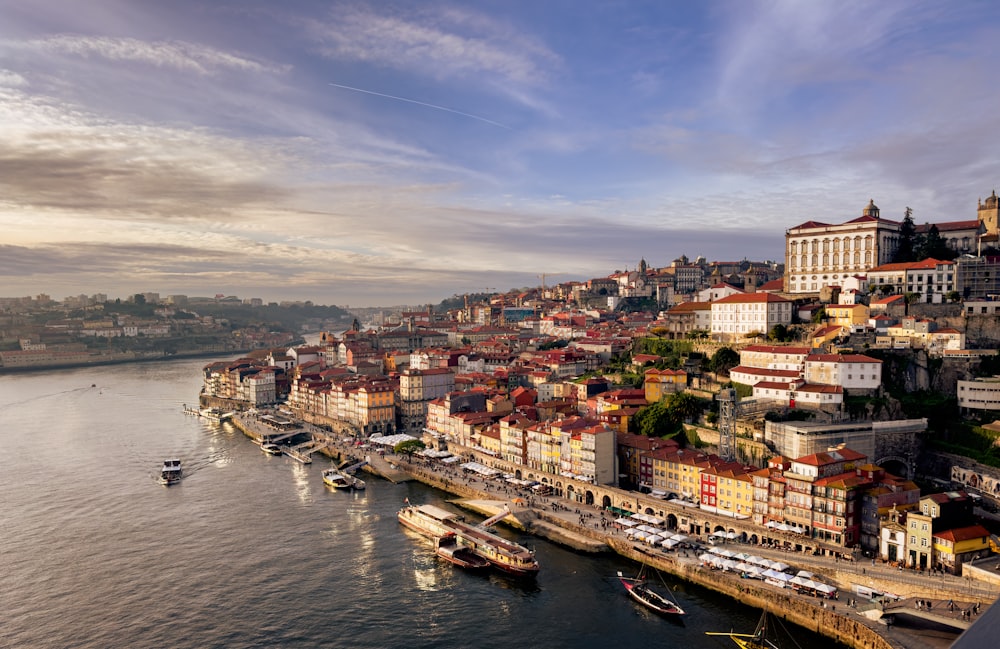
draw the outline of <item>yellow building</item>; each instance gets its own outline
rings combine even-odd
[[[989,553],[989,531],[981,525],[974,525],[940,532],[933,535],[933,545],[937,567],[953,574],[961,574],[961,567],[964,562]]]
[[[644,372],[644,388],[646,401],[651,404],[660,401],[665,395],[684,390],[687,384],[687,374],[683,370],[659,369],[651,368]]]
[[[824,308],[826,317],[829,325],[838,325],[846,327],[859,326],[863,326],[867,325],[869,318],[869,310],[868,306],[861,304],[846,305],[834,304],[830,304]]]

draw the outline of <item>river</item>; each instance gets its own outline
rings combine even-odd
[[[537,647],[600,649],[622,645],[641,647],[736,647],[728,638],[706,637],[704,631],[752,631],[760,612],[665,575],[666,583],[689,614],[682,625],[657,617],[627,599],[615,572],[635,573],[637,565],[614,555],[586,557],[536,538],[501,530],[535,549],[542,567],[537,579],[528,583],[463,572],[436,559],[428,542],[403,530],[394,517],[403,500],[444,504],[449,495],[416,483],[396,485],[371,477],[366,492],[333,492],[321,483],[322,460],[304,467],[287,457],[268,457],[235,429],[183,413],[183,404],[196,404],[205,358],[0,376],[0,506],[0,645],[12,647],[295,647],[425,647],[434,649]],[[187,475],[180,484],[165,488],[156,481],[161,463],[169,457],[181,457]],[[817,649],[835,646],[832,641],[794,627],[792,634],[799,645]]]

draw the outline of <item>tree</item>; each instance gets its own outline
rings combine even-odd
[[[677,392],[669,395],[666,399],[666,408],[672,413],[681,421],[692,421],[699,417],[704,410],[706,406],[704,401],[686,392]]]
[[[393,447],[394,453],[403,454],[410,456],[419,451],[423,450],[427,447],[424,442],[420,440],[412,439],[414,440],[407,440],[400,442]]]
[[[899,243],[891,262],[910,262],[916,260],[915,253],[917,242],[916,228],[912,216],[912,208],[906,207],[903,220],[900,226],[899,237]]]
[[[953,303],[958,303],[961,299],[961,295],[958,291],[952,290],[946,294],[946,299]]]
[[[144,294],[135,294],[133,297],[134,304],[139,305],[146,305],[146,300]]]
[[[936,225],[930,225],[927,231],[923,236],[919,238],[917,247],[915,251],[916,259],[921,261],[927,259],[948,260],[955,259],[956,253],[947,244],[947,242],[940,234]]]
[[[633,418],[631,424],[634,431],[645,436],[658,438],[678,433],[682,428],[681,422],[677,417],[667,406],[664,399],[639,410]]]
[[[783,342],[790,338],[787,327],[784,325],[779,323],[772,328],[768,334],[768,339],[772,341]]]
[[[739,354],[731,348],[727,347],[722,347],[713,354],[709,362],[709,369],[714,372],[728,374],[728,371],[739,364]]]

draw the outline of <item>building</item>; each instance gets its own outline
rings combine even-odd
[[[449,368],[439,368],[423,370],[408,369],[399,375],[399,394],[400,432],[421,434],[426,425],[427,405],[432,400],[444,397],[455,389],[455,373]]]
[[[752,293],[750,294],[738,294],[725,297],[711,303],[711,335],[714,340],[726,342],[736,341],[755,334],[765,336],[777,325],[788,326],[792,320],[792,302],[772,293]]]
[[[661,369],[649,368],[644,373],[644,389],[646,402],[651,404],[659,401],[665,396],[683,390],[687,384],[687,373],[682,370]]]
[[[989,554],[990,550],[989,540],[990,532],[980,524],[947,530],[933,534],[932,538],[933,542],[934,554],[936,560],[935,567],[952,574],[961,574],[962,563],[980,558]]]
[[[806,358],[804,366],[804,378],[806,382],[824,385],[839,386],[847,390],[877,390],[881,387],[882,361],[865,355],[857,354],[811,354]]]
[[[957,290],[955,264],[950,261],[942,261],[931,258],[917,262],[891,263],[880,265],[868,271],[868,279],[871,285],[884,293],[889,292],[899,294],[913,294],[918,296],[917,302],[938,304],[945,301],[947,295]]]
[[[900,226],[898,222],[880,218],[878,207],[871,200],[860,217],[841,224],[831,224],[809,221],[786,231],[785,254],[785,291],[790,294],[817,294],[825,287],[842,285],[844,280],[854,275],[864,274],[871,268],[890,262],[898,247]]]
[[[1000,375],[990,377],[982,377],[969,380],[957,380],[957,388],[958,405],[962,409],[996,411],[1000,410]]]

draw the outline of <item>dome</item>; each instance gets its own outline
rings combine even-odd
[[[863,211],[863,216],[868,216],[878,218],[879,214],[879,209],[874,203],[873,199],[870,199],[868,204]]]

